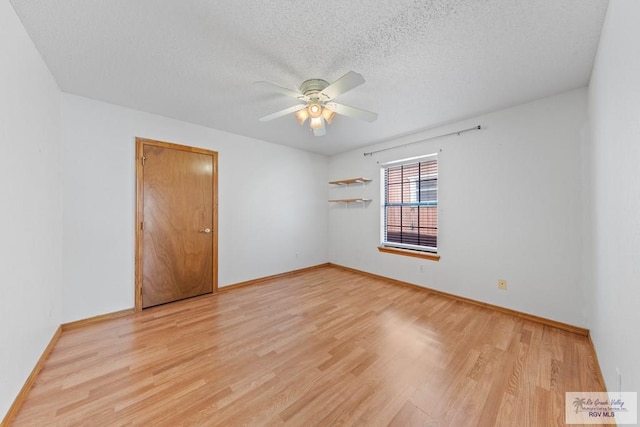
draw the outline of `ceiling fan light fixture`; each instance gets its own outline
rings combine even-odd
[[[323,123],[323,118],[321,117],[312,117],[310,121],[310,125],[311,129],[318,129],[322,127]]]
[[[318,103],[314,102],[309,104],[307,108],[308,114],[311,118],[319,118],[322,114],[322,110],[323,110],[322,106]]]
[[[295,116],[298,121],[300,125],[303,125],[309,116],[309,115],[306,108],[303,108],[295,113]]]
[[[356,72],[350,71],[330,84],[326,81],[321,79],[310,79],[303,81],[298,92],[264,81],[255,82],[254,85],[266,87],[298,100],[299,104],[259,118],[260,121],[265,122],[293,113],[301,126],[309,120],[310,129],[314,136],[322,136],[326,134],[327,126],[332,123],[336,115],[341,115],[370,122],[375,121],[377,117],[376,113],[334,102],[335,98],[365,82],[364,78]]]
[[[322,115],[322,117],[326,120],[327,124],[331,124],[333,120],[335,117],[336,113],[326,108],[323,108]]]

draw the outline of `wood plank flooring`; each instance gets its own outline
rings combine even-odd
[[[565,391],[602,391],[588,338],[484,308],[333,267],[326,267],[210,296],[152,308],[138,314],[64,331],[15,419],[13,426],[285,426],[544,426],[564,425]]]

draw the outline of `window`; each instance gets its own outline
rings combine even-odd
[[[437,253],[438,223],[437,207],[438,203],[438,165],[437,158],[434,154],[419,158],[409,159],[405,161],[394,162],[383,167],[382,172],[383,193],[382,232],[382,246]]]

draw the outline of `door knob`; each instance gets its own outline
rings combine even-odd
[[[199,232],[202,233],[207,233],[205,234],[211,233],[212,230],[210,228],[206,228],[204,229],[200,229]]]

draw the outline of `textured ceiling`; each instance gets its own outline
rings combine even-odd
[[[13,6],[63,91],[218,129],[320,153],[333,154],[433,126],[587,85],[607,7],[607,0],[325,0],[222,1],[218,0],[12,0]],[[292,114],[266,123],[257,121],[260,116],[295,105],[297,100],[253,86],[252,82],[264,80],[296,90],[304,79],[317,78],[333,81],[351,69],[363,75],[367,83],[337,98],[338,102],[376,112],[380,115],[374,124],[338,116],[328,128],[326,136],[314,137],[307,126],[300,126]]]

